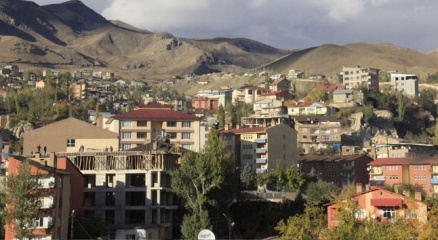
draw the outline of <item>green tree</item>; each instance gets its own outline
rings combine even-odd
[[[183,225],[187,226],[195,219],[201,219],[208,218],[208,212],[205,212],[208,206],[215,207],[219,204],[217,198],[212,198],[210,195],[219,189],[225,192],[230,191],[224,187],[227,183],[226,177],[230,175],[233,171],[231,160],[231,155],[225,149],[222,141],[212,128],[209,133],[207,142],[205,148],[198,153],[191,152],[184,154],[180,167],[172,172],[172,177],[171,186],[175,193],[186,201],[186,206],[190,213],[191,217],[184,218]],[[203,230],[198,228],[198,231]],[[219,194],[213,194],[217,196]]]
[[[238,111],[236,106],[232,105],[231,106],[231,127],[234,128],[235,128],[238,122],[239,122],[238,117],[237,111]]]
[[[285,221],[281,220],[275,228],[280,234],[280,239],[291,239],[304,240],[319,239],[322,232],[326,231],[326,226],[327,222],[326,220],[326,216],[323,209],[317,206],[306,204],[304,214],[298,214],[289,218]]]
[[[296,170],[294,166],[290,166],[290,167],[286,169],[286,186],[290,189],[294,190],[302,188],[301,187],[305,183],[305,179],[302,178]]]
[[[401,92],[397,94],[397,99],[398,103],[397,107],[398,117],[398,121],[403,121],[404,119],[405,112],[408,101],[407,97],[405,96],[404,96]]]
[[[206,210],[202,211],[199,217],[197,214],[194,214],[184,215],[181,227],[181,232],[183,240],[184,239],[198,239],[198,235],[201,230],[206,229],[212,229],[209,218],[208,213]]]
[[[240,178],[242,183],[244,183],[247,188],[253,186],[256,180],[256,174],[252,167],[252,165],[247,163],[247,164],[244,165],[242,170],[240,174]]]
[[[18,238],[21,239],[30,238],[31,234],[34,229],[34,221],[38,216],[41,205],[40,198],[42,194],[40,190],[42,186],[40,182],[42,175],[33,175],[31,172],[31,160],[27,159],[19,165],[17,169],[17,174],[11,174],[4,178],[3,183],[5,193],[1,195],[1,200],[0,198],[1,205],[7,205],[12,207],[6,207],[2,213],[5,223],[12,224],[13,230]]]
[[[220,104],[218,110],[217,116],[218,124],[218,128],[221,129],[225,127],[225,110],[222,104]]]
[[[332,183],[326,182],[320,179],[316,182],[312,182],[307,185],[307,188],[305,194],[306,201],[315,205],[327,203],[334,200],[338,195],[340,190],[337,186]]]

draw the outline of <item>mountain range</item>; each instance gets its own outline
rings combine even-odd
[[[0,65],[13,64],[33,68],[49,68],[70,69],[91,68],[114,72],[119,75],[144,81],[159,81],[169,79],[177,75],[182,76],[191,73],[198,75],[217,72],[242,73],[251,70],[267,69],[275,73],[286,73],[291,69],[298,69],[307,73],[333,75],[341,71],[342,65],[358,65],[378,68],[385,71],[394,71],[414,73],[423,76],[429,73],[435,73],[438,68],[438,56],[437,52],[423,53],[407,48],[386,43],[382,44],[352,43],[341,46],[329,44],[302,50],[288,50],[276,48],[250,39],[240,38],[206,38],[202,39],[180,38],[166,32],[155,32],[139,29],[117,20],[109,21],[77,0],[71,0],[63,3],[40,6],[30,1],[0,0]]]

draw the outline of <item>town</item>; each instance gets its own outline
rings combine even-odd
[[[267,70],[242,73],[231,77],[248,79],[248,83],[211,89],[211,83],[194,74],[175,78],[156,87],[140,81],[124,79],[112,73],[88,68],[71,71],[56,69],[30,70],[14,65],[0,66],[1,166],[3,183],[0,200],[5,210],[1,215],[5,239],[25,238],[38,239],[194,239],[202,229],[210,229],[218,239],[248,239],[273,237],[280,239],[359,239],[371,229],[376,229],[375,238],[404,238],[433,239],[438,233],[433,227],[437,220],[438,162],[437,92],[433,85],[436,79],[433,74],[422,80],[426,84],[420,87],[420,79],[414,73],[386,72],[367,66],[340,66],[335,77],[292,69],[287,73],[274,73]],[[189,95],[170,86],[176,81],[190,82],[199,89],[195,95]],[[19,189],[23,181],[31,182],[28,189]],[[20,211],[21,207],[30,209],[27,214]]]

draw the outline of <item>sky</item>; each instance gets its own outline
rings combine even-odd
[[[139,28],[155,32],[168,32],[177,37],[203,37],[212,38],[216,37],[247,38],[261,42],[274,47],[286,49],[302,49],[327,44],[334,44],[341,45],[354,42],[379,43],[389,43],[423,52],[428,52],[438,48],[438,33],[436,24],[438,20],[438,1],[434,0],[183,0],[82,0],[83,3],[109,20],[120,20]],[[37,4],[42,5],[63,2],[67,0],[34,0]]]

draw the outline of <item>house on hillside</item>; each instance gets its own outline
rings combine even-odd
[[[413,219],[417,220],[421,223],[427,222],[427,205],[421,201],[421,193],[417,192],[414,198],[382,189],[375,189],[361,192],[361,187],[359,187],[358,193],[351,198],[357,205],[357,210],[354,214],[355,219],[359,220],[363,220],[367,219],[372,221],[393,223],[398,219]],[[343,202],[335,202],[324,205],[327,206],[327,212],[328,228],[332,229],[339,226],[339,219],[337,218],[338,212],[346,209],[343,206]]]
[[[288,112],[289,116],[299,116],[312,115],[331,116],[336,114],[337,110],[337,108],[328,105],[323,103],[313,102],[288,102],[290,103],[286,105]]]
[[[371,89],[379,93],[379,69],[367,67],[359,67],[361,66],[351,67],[343,66],[341,74],[343,84],[345,85],[346,89],[353,89],[363,87],[367,89]]]

